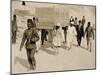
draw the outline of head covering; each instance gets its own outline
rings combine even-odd
[[[61,26],[60,22],[59,24],[58,22],[56,26]]]

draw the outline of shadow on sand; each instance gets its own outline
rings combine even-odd
[[[80,46],[73,44],[73,46],[82,48],[83,49],[90,52],[91,51],[87,50],[87,48],[82,46]]]
[[[48,48],[42,48],[41,51],[43,51],[51,55],[56,55],[56,51],[53,51]]]
[[[28,61],[27,60],[17,56],[15,58],[14,64],[17,64],[18,63],[22,65],[23,67],[28,68],[29,68],[28,63]]]

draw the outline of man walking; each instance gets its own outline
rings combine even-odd
[[[77,35],[75,28],[73,25],[74,25],[74,22],[70,22],[70,26],[69,24],[67,31],[67,35],[66,40],[68,49],[69,51],[72,47],[73,42],[73,38]]]
[[[83,36],[84,38],[84,26],[82,24],[81,20],[79,20],[79,25],[77,27],[77,38],[78,46],[81,46],[81,42]]]
[[[86,19],[85,21],[85,16],[83,16],[82,21],[82,25],[84,26]]]
[[[92,38],[94,41],[94,34],[93,27],[91,27],[91,22],[88,22],[85,32],[87,41],[87,48],[91,53],[92,45]]]
[[[28,61],[30,65],[30,69],[33,69],[34,70],[36,66],[36,61],[34,56],[36,51],[36,43],[39,39],[39,37],[35,29],[35,28],[32,27],[32,22],[33,24],[32,19],[28,19],[27,22],[27,27],[28,27],[24,32],[22,40],[20,47],[20,51],[21,51],[24,44],[25,43],[26,52],[27,52]]]
[[[12,28],[12,43],[16,43],[16,38],[17,30],[17,26],[16,17],[17,19],[16,15],[13,15]]]

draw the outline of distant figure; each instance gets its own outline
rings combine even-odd
[[[92,38],[94,41],[94,31],[92,26],[91,28],[91,22],[88,22],[85,32],[87,41],[87,48],[91,53],[92,45]]]
[[[85,16],[84,17],[83,15],[82,22],[83,27],[86,21]]]
[[[63,27],[64,33],[64,41],[66,44],[66,38],[68,26],[64,26],[66,27]]]
[[[36,49],[38,52],[41,47],[41,29],[37,29],[37,33],[38,33],[40,39],[36,42]]]
[[[42,45],[44,45],[44,41],[48,41],[47,40],[48,31],[46,29],[42,29],[41,33],[41,37]]]
[[[74,26],[77,32],[78,22],[77,17],[75,17]]]
[[[74,37],[77,35],[76,31],[74,25],[73,27],[74,22],[71,22],[69,26],[68,25],[67,36],[66,40],[67,44],[68,50],[70,50],[72,46],[73,38]]]
[[[12,26],[12,43],[16,43],[16,37],[17,35],[16,36],[17,32],[17,24],[16,19],[17,19],[16,15],[13,15]]]
[[[33,69],[33,71],[36,67],[36,61],[34,56],[36,51],[36,43],[39,39],[39,37],[35,29],[33,29],[32,24],[32,19],[28,19],[27,22],[27,27],[28,27],[24,32],[23,36],[20,47],[20,52],[22,49],[25,42],[25,46],[27,54],[28,61],[30,65],[30,69]]]
[[[24,5],[26,5],[25,1],[22,1],[22,5],[26,6]]]
[[[79,25],[77,27],[77,40],[78,46],[81,46],[81,42],[83,36],[84,38],[84,26],[82,24],[81,20],[79,20]]]
[[[74,21],[74,19],[72,15],[70,18],[70,22]]]
[[[78,23],[77,18],[76,16],[75,18],[74,25],[78,26],[77,25]]]
[[[36,27],[36,19],[37,18],[33,17],[33,22],[32,26],[33,28]]]

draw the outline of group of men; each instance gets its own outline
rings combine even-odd
[[[91,27],[91,22],[87,22],[87,24],[86,24],[86,20],[84,15],[83,18],[80,20],[78,20],[76,16],[74,19],[72,15],[71,18],[69,20],[69,25],[68,25],[64,27],[62,27],[60,23],[54,26],[53,33],[54,34],[53,37],[53,42],[52,40],[53,46],[54,48],[61,47],[63,42],[64,43],[67,45],[65,45],[68,50],[70,50],[73,44],[73,41],[77,40],[77,46],[81,46],[82,45],[81,42],[83,37],[84,39],[86,35],[87,45],[87,50],[91,52],[92,48],[92,39],[94,39],[94,30],[92,26]],[[86,25],[87,25],[86,29],[85,26]],[[63,30],[65,31],[62,31]]]
[[[87,40],[87,48],[91,52],[91,49],[92,47],[91,46],[92,46],[92,39],[94,39],[94,30],[93,27],[91,26],[91,22],[87,22],[87,24],[86,24],[86,19],[85,19],[85,16],[83,16],[83,18],[81,20],[77,20],[77,17],[75,17],[75,19],[73,18],[73,16],[71,16],[71,18],[70,18],[70,25],[71,27],[75,27],[73,28],[74,32],[77,37],[77,44],[78,44],[78,46],[81,46],[82,36],[84,38],[86,36],[86,40]],[[87,25],[87,27],[84,29],[84,25]],[[67,36],[69,33],[67,32]],[[70,35],[74,33],[71,33]],[[70,30],[68,29],[67,31]],[[75,28],[75,29],[74,28]],[[70,31],[71,32],[71,31]],[[72,39],[71,40],[72,40]]]
[[[27,19],[27,30],[26,28],[23,34],[23,36],[20,47],[20,52],[22,49],[25,42],[26,53],[27,52],[28,61],[30,65],[30,69],[33,69],[33,71],[36,67],[36,63],[35,56],[34,58],[36,51],[37,53],[36,47],[37,49],[36,45],[36,42],[40,41],[39,40],[40,38],[42,43],[39,43],[43,45],[44,44],[44,40],[48,41],[47,40],[46,36],[48,33],[46,29],[41,29],[41,37],[39,37],[36,27],[36,20],[39,21],[35,18],[37,17],[33,17],[33,19]],[[69,21],[70,25],[67,27],[65,29],[63,34],[65,35],[65,43],[67,43],[68,49],[71,49],[72,42],[73,36],[73,31],[77,37],[77,40],[78,46],[82,46],[81,45],[82,36],[83,38],[86,34],[87,43],[87,47],[89,51],[90,50],[91,53],[91,49],[92,37],[94,40],[94,31],[92,27],[91,26],[91,22],[89,22],[88,21],[87,26],[84,32],[84,26],[86,22],[85,20],[85,16],[83,16],[82,20],[77,21],[77,17],[75,17],[75,20],[71,15],[70,22]],[[12,43],[16,43],[16,38],[17,28],[16,17],[17,19],[16,15],[13,15],[12,28]],[[56,44],[57,46],[57,41],[59,44],[60,47],[60,43],[59,42],[63,42],[60,40],[61,38],[58,40],[57,39],[59,36],[59,32],[60,34],[61,30],[59,26],[56,26],[55,30],[58,32],[54,35],[57,35],[57,38],[55,38],[54,36],[53,41],[54,46]]]

